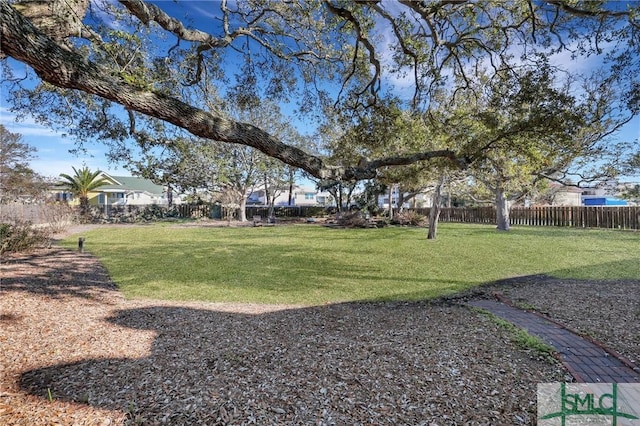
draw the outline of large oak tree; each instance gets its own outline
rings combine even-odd
[[[335,165],[324,158],[287,144],[253,124],[240,122],[216,111],[200,107],[190,88],[207,80],[230,90],[238,89],[249,102],[252,96],[298,101],[299,111],[314,112],[319,104],[337,106],[348,112],[372,105],[394,80],[411,80],[413,108],[428,108],[430,95],[441,89],[466,89],[474,80],[477,69],[495,74],[518,63],[535,61],[535,52],[556,53],[565,51],[581,57],[606,53],[610,71],[617,76],[631,109],[640,89],[636,76],[640,75],[638,6],[631,3],[553,0],[540,2],[531,0],[421,1],[400,0],[396,2],[323,0],[300,2],[277,2],[258,0],[229,3],[221,1],[207,32],[198,30],[167,14],[162,7],[140,0],[122,0],[116,4],[73,0],[54,0],[47,2],[1,0],[0,7],[2,26],[0,55],[28,64],[43,83],[35,90],[14,90],[14,106],[19,110],[40,111],[42,121],[68,120],[78,136],[143,141],[153,139],[153,127],[166,122],[201,138],[250,146],[321,179],[351,180],[375,178],[377,169],[441,158],[463,166],[479,155],[472,148],[427,150],[375,158],[359,164]],[[126,124],[114,110],[114,104],[123,106],[129,118]]]

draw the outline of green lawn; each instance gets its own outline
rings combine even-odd
[[[104,228],[85,233],[87,250],[99,257],[126,296],[180,300],[232,301],[312,305],[355,300],[417,300],[451,293],[487,282],[521,275],[546,274],[557,277],[589,279],[640,279],[640,233],[597,230],[519,227],[508,233],[499,233],[491,226],[454,224],[441,224],[438,241],[425,240],[426,230],[414,228],[350,229],[331,229],[315,225],[306,225],[247,228],[178,228],[159,225]],[[62,242],[66,247],[76,248],[78,234]]]

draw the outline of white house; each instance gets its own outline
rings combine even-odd
[[[295,185],[291,194],[288,188],[280,190],[275,198],[274,205],[277,206],[331,206],[334,202],[332,195],[326,191],[321,191],[314,188]],[[248,197],[248,204],[259,205],[267,205],[264,189],[259,189],[252,192]]]
[[[158,205],[168,205],[168,200],[166,188],[160,185],[154,184],[151,180],[137,177],[117,176],[112,176],[103,171],[97,178],[103,178],[110,183],[100,187],[93,191],[89,195],[89,200],[90,204],[101,206],[107,205],[112,206],[143,205],[157,204]],[[55,200],[66,201],[73,205],[78,202],[68,191],[61,191],[57,188],[54,192]],[[174,203],[179,203],[180,201],[178,197],[174,197]]]
[[[432,201],[433,190],[429,189],[419,193],[407,200],[406,198],[409,194],[405,192],[404,197],[403,208],[427,208],[431,207]],[[398,208],[398,203],[400,198],[399,185],[394,185],[391,192],[391,204],[394,208]],[[389,205],[389,191],[385,191],[385,193],[378,196],[378,206],[383,209],[388,209]]]
[[[549,194],[548,201],[553,206],[582,206],[582,199],[583,189],[564,185],[552,181],[549,186]]]
[[[615,182],[609,182],[591,187],[581,188],[566,186],[554,182],[550,184],[549,199],[550,204],[554,206],[579,206],[587,204],[591,201],[596,200],[622,201],[617,198],[624,198],[622,194],[628,189],[633,187],[633,184],[619,184]],[[594,205],[601,205],[599,204],[591,204]]]

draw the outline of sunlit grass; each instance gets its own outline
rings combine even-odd
[[[496,232],[493,226],[449,224],[441,224],[438,241],[425,240],[425,229],[409,228],[358,229],[331,229],[315,225],[236,228],[179,228],[160,225],[118,227],[97,229],[84,234],[86,250],[98,256],[107,268],[111,276],[127,297],[181,300],[231,301],[310,305],[359,300],[418,300],[452,293],[487,282],[523,275],[542,274],[564,278],[597,279],[640,279],[640,233],[577,229],[518,227],[507,233]],[[71,248],[77,243],[77,235],[62,242]]]

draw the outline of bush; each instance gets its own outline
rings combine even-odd
[[[396,213],[392,221],[393,224],[403,225],[410,226],[425,226],[429,223],[427,217],[416,212],[407,210],[408,211],[404,211]]]
[[[23,221],[17,221],[13,224],[3,223],[0,224],[0,254],[11,252],[17,252],[28,251],[36,248],[49,247],[51,243],[50,239],[51,235],[51,231],[47,228],[35,228],[31,222]]]
[[[358,211],[351,211],[349,212],[341,212],[338,217],[337,221],[339,225],[350,227],[368,227],[370,224],[370,222],[362,212]]]
[[[155,221],[167,218],[172,218],[179,217],[179,212],[176,206],[169,208],[158,205],[152,205],[140,206],[133,205],[129,206],[123,206],[111,207],[108,215],[104,213],[103,207],[91,206],[91,223],[135,223]]]
[[[171,210],[165,207],[162,207],[158,205],[147,205],[142,211],[138,211],[136,221],[153,221],[166,218],[175,215],[175,209]]]
[[[327,210],[325,207],[321,206],[311,206],[301,209],[302,217],[308,218],[313,217],[323,217],[327,214]]]
[[[4,241],[7,237],[8,238],[11,233],[11,225],[7,223],[0,223],[0,241]]]
[[[79,221],[75,211],[70,206],[65,203],[60,203],[56,202],[56,203],[47,204],[43,212],[44,217],[49,229],[53,233],[60,233],[67,230],[72,224]]]

